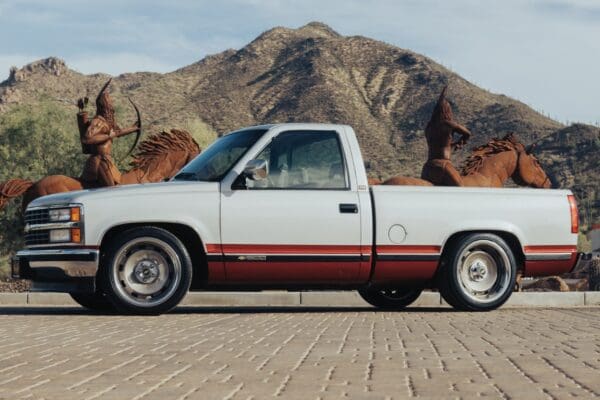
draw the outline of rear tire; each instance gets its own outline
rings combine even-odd
[[[73,300],[83,307],[93,311],[100,312],[114,312],[115,309],[113,305],[102,292],[95,292],[93,293],[69,293]]]
[[[414,289],[402,288],[397,289],[383,288],[374,288],[371,287],[359,289],[358,291],[360,295],[365,301],[374,306],[381,309],[392,310],[399,310],[404,308],[413,303],[420,295],[423,289],[421,288]]]
[[[107,247],[100,271],[102,279],[105,284],[106,297],[115,307],[118,312],[129,314],[152,315],[164,313],[177,306],[189,290],[192,276],[192,263],[189,255],[185,247],[178,238],[166,230],[154,227],[141,227],[131,229],[118,235]]]
[[[489,311],[497,308],[506,302],[512,293],[515,286],[516,276],[516,262],[512,251],[505,241],[497,235],[484,233],[474,233],[462,237],[456,243],[444,256],[437,279],[440,292],[442,296],[450,305],[459,310],[470,311]]]

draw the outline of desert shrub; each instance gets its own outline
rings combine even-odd
[[[57,174],[78,175],[84,160],[78,140],[75,116],[62,106],[48,99],[42,99],[34,104],[15,106],[0,116],[0,183],[12,178],[18,178],[36,180],[46,175]],[[21,204],[20,199],[15,199],[0,211],[0,256],[5,256],[22,245],[22,231]]]
[[[591,252],[591,243],[586,234],[582,231],[580,231],[578,235],[578,239],[577,246],[578,251],[586,253]]]
[[[76,118],[77,108],[67,106],[48,98],[40,98],[36,103],[24,105],[17,105],[0,115],[0,183],[12,178],[29,179],[35,181],[47,175],[56,174],[74,176],[80,176],[86,157],[81,150]],[[0,213],[0,260],[4,259],[23,245],[23,230],[20,199],[13,199]],[[120,138],[115,142],[114,155],[121,169],[126,169],[128,161],[125,156],[134,139],[134,134],[126,138]],[[116,108],[117,120],[121,122],[124,106],[118,104]],[[93,106],[89,111],[92,117],[94,113]],[[6,269],[6,262],[0,262]]]
[[[203,150],[217,138],[217,133],[211,126],[207,124],[199,118],[193,118],[185,121],[183,128],[189,132],[199,145]]]

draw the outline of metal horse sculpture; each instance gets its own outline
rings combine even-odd
[[[121,175],[121,184],[128,184],[158,182],[172,177],[188,162],[200,153],[201,149],[189,133],[183,130],[173,129],[169,132],[164,132],[152,136],[141,142],[133,156],[133,160],[130,164],[132,168]],[[8,200],[23,195],[23,208],[36,198],[46,195],[90,188],[85,182],[78,178],[61,175],[52,175],[43,178],[36,182],[20,179],[12,179],[0,185],[0,210]],[[98,187],[96,184],[90,187]]]
[[[533,146],[526,148],[512,132],[501,139],[496,138],[487,143],[472,150],[472,155],[466,160],[461,172],[455,169],[450,159],[452,150],[461,148],[465,145],[471,134],[466,128],[455,121],[450,104],[446,99],[446,86],[439,97],[425,131],[428,145],[428,159],[423,168],[421,179],[403,176],[392,177],[382,183],[375,179],[370,179],[370,184],[431,186],[435,185],[444,186],[468,186],[501,187],[511,176],[514,182],[522,186],[540,187],[547,188],[551,186],[550,181],[535,157],[531,153]],[[458,133],[460,138],[453,142],[453,133]]]
[[[494,138],[488,143],[473,149],[471,155],[465,161],[462,167],[459,186],[502,187],[510,177],[518,185],[539,188],[551,188],[551,182],[536,158],[532,153],[534,146],[525,147],[512,132],[501,139]],[[382,185],[400,185],[433,186],[433,183],[423,179],[401,176],[397,176],[384,181]]]

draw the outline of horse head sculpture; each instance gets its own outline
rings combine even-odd
[[[551,188],[552,184],[549,178],[539,163],[533,152],[535,144],[530,145],[526,147],[521,143],[517,141],[515,144],[515,148],[518,154],[517,166],[512,176],[513,181],[520,186],[526,186],[538,188]]]

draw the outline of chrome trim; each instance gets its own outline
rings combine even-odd
[[[526,261],[542,261],[565,260],[570,260],[573,253],[538,253],[532,254],[534,253],[529,253],[525,255]]]
[[[55,242],[43,244],[29,245],[25,247],[28,249],[34,249],[57,247],[63,248],[66,247],[80,247],[84,245],[83,238],[83,232],[82,235],[82,242],[77,243],[75,242]]]
[[[80,228],[80,221],[73,222],[75,221],[67,221],[65,222],[53,222],[44,224],[40,224],[26,225],[25,228],[25,234],[30,232],[48,230],[61,229]]]
[[[237,260],[242,261],[265,261],[267,260],[267,256],[265,255],[239,255],[241,256],[237,256]]]
[[[27,207],[25,211],[35,210],[46,209],[57,209],[74,207],[78,207],[83,208],[83,205],[80,203],[68,203],[66,204],[57,204],[42,206]],[[82,211],[84,210],[79,210]]]
[[[80,221],[51,222],[44,224],[29,225],[29,231],[26,225],[24,234],[31,232],[42,230],[58,229],[77,228],[81,230],[80,234],[81,238],[80,242],[51,242],[26,246],[26,248],[33,249],[45,247],[81,246],[85,244],[85,210],[82,203],[68,203],[64,204],[57,204],[42,206],[27,207],[25,211],[45,209],[60,209],[65,208],[78,207],[80,211]],[[75,224],[71,226],[63,226],[63,224]],[[39,227],[39,229],[33,229],[30,227]],[[62,226],[54,226],[54,224],[59,224]]]
[[[69,255],[88,255],[92,253],[98,254],[100,250],[92,249],[41,249],[37,250],[22,250],[17,252],[17,256],[36,256],[64,254]]]
[[[98,269],[99,259],[99,250],[91,249],[44,249],[42,250],[22,250],[16,253],[16,257],[20,260],[25,260],[29,265],[32,270],[44,268],[56,268],[62,270],[66,276],[77,278],[82,277],[95,277]]]

